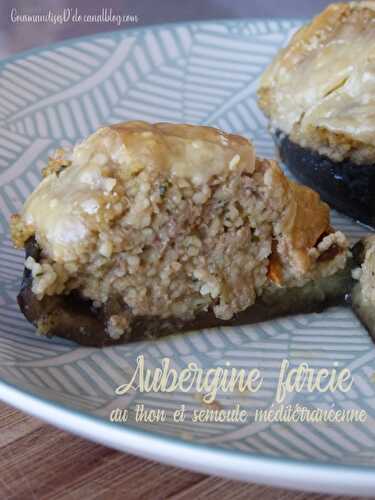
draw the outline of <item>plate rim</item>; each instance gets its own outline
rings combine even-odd
[[[19,387],[0,378],[0,400],[24,412],[71,433],[112,448],[166,464],[222,477],[286,488],[322,493],[368,495],[375,491],[375,468],[367,465],[354,465],[315,460],[301,460],[285,457],[278,457],[227,449],[222,447],[198,443],[152,431],[143,430],[128,424],[122,425],[75,409],[53,400],[39,396],[28,390]],[[306,22],[307,18],[301,17],[263,17],[255,18],[228,18],[159,23],[142,26],[134,26],[118,30],[100,32],[69,38],[46,45],[40,45],[8,56],[0,59],[0,70],[8,63],[48,50],[54,50],[60,47],[70,45],[82,40],[88,40],[102,36],[107,37],[144,32],[155,29],[170,28],[187,25],[222,24],[241,22],[255,23],[272,21],[301,23]]]
[[[22,411],[70,433],[118,450],[169,465],[226,478],[318,493],[367,495],[373,494],[375,487],[374,467],[363,465],[340,464],[311,460],[301,460],[285,457],[275,457],[212,446],[137,428],[131,425],[114,423],[110,421],[67,406],[52,400],[38,396],[28,390],[21,389],[14,385],[0,379],[0,400]]]

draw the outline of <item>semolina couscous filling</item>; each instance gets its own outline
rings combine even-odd
[[[106,328],[111,338],[117,338],[129,331],[134,316],[191,319],[203,311],[212,310],[217,318],[226,320],[249,307],[268,287],[301,286],[309,280],[332,274],[345,266],[348,253],[346,239],[342,233],[333,231],[330,225],[328,208],[313,191],[289,181],[274,162],[256,158],[254,148],[246,139],[206,127],[164,124],[149,125],[143,122],[130,122],[101,129],[70,151],[58,151],[47,167],[43,181],[27,200],[22,213],[13,217],[12,226],[13,240],[21,247],[33,236],[41,250],[40,258],[28,257],[24,265],[32,272],[32,291],[39,301],[48,296],[68,294],[74,290],[98,307],[114,299],[123,304],[123,310],[109,316]]]

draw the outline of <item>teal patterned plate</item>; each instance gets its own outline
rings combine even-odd
[[[375,350],[367,334],[350,311],[342,308],[331,309],[322,314],[291,317],[250,327],[222,328],[99,350],[81,347],[59,339],[48,340],[38,336],[19,311],[16,301],[23,265],[23,253],[12,249],[8,227],[9,214],[19,210],[26,196],[38,184],[41,169],[54,148],[72,144],[103,124],[135,119],[208,124],[245,135],[254,141],[259,154],[270,157],[274,154],[265,120],[256,105],[256,91],[260,73],[301,22],[294,20],[240,20],[173,24],[124,31],[71,40],[11,57],[0,64],[0,399],[70,431],[116,448],[175,465],[227,477],[289,487],[337,493],[368,494],[375,492]],[[166,356],[179,371],[192,361],[204,369],[222,366],[248,369],[259,368],[264,378],[261,389],[255,395],[238,391],[218,394],[210,409],[231,409],[238,403],[250,418],[245,422],[198,423],[192,421],[193,412],[207,407],[196,390],[142,393],[138,389],[117,397],[114,390],[131,379],[139,355],[143,355],[148,368],[157,368]],[[326,409],[363,409],[368,415],[366,422],[338,423],[311,423],[255,422],[255,410],[270,408],[274,402],[280,364],[287,358],[293,367],[305,361],[313,368],[350,369],[355,381],[348,393],[294,392],[288,395],[287,404]],[[164,409],[168,417],[164,422],[150,423],[136,420],[135,410],[141,403],[147,409]],[[367,231],[339,214],[333,214],[334,224],[356,240]],[[128,409],[127,423],[110,422],[110,416],[115,408]],[[169,417],[181,404],[186,406],[186,420],[178,423]]]

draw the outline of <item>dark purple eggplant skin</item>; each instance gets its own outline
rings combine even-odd
[[[322,155],[311,149],[302,147],[290,140],[288,136],[278,129],[273,135],[281,159],[298,180],[318,192],[323,200],[332,207],[350,217],[371,227],[375,227],[375,165],[359,165],[349,161],[335,162],[326,156]]]
[[[106,323],[110,315],[120,312],[125,306],[120,301],[112,299],[103,308],[94,308],[90,300],[82,298],[76,290],[68,295],[45,296],[42,300],[38,300],[32,291],[32,276],[30,271],[25,269],[21,288],[18,298],[20,309],[28,320],[35,325],[44,317],[53,317],[53,326],[48,333],[48,337],[58,336],[74,341],[81,345],[93,347],[103,347],[128,342],[159,338],[169,334],[208,328],[252,324],[293,314],[319,313],[331,306],[344,305],[354,282],[351,277],[352,263],[350,260],[346,268],[333,276],[311,282],[300,288],[278,288],[258,299],[255,304],[227,321],[218,319],[211,310],[201,313],[194,320],[184,321],[178,318],[139,317],[133,316],[130,330],[117,340],[112,339],[106,331]],[[32,256],[37,262],[40,256],[40,249],[33,238],[26,243],[26,257]]]
[[[24,268],[22,283],[17,299],[20,308],[27,320],[37,326],[38,321],[42,318],[52,315],[56,320],[56,326],[51,329],[48,336],[59,336],[79,343],[88,346],[103,346],[114,342],[105,334],[103,318],[100,317],[91,306],[90,302],[82,299],[75,294],[65,295],[47,296],[39,301],[32,291],[32,275],[30,270]],[[34,238],[30,238],[25,245],[26,258],[31,255],[38,262],[40,255],[40,250]]]

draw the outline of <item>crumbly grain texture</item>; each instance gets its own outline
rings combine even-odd
[[[302,27],[292,38],[287,47],[281,50],[263,75],[258,92],[260,106],[270,119],[272,128],[280,130],[289,136],[292,141],[303,147],[310,148],[336,161],[350,160],[357,164],[374,164],[375,158],[375,0],[362,2],[340,3],[330,5],[310,23]]]
[[[355,279],[357,279],[360,283],[363,303],[373,308],[375,304],[375,236],[371,236],[363,239],[363,262],[360,268],[356,269],[353,274]]]
[[[192,319],[202,312],[210,310],[220,319],[227,320],[252,305],[265,290],[273,287],[302,286],[306,281],[331,274],[344,267],[348,253],[345,236],[331,228],[328,207],[316,193],[287,179],[275,162],[257,158],[253,146],[246,139],[208,127],[160,123],[152,125],[142,122],[131,122],[102,128],[71,151],[58,152],[45,171],[45,177],[26,202],[22,213],[13,217],[12,230],[14,243],[21,247],[33,235],[41,251],[39,259],[29,257],[25,264],[32,276],[32,290],[38,299],[77,292],[98,308],[117,302],[116,311],[107,321],[107,333],[114,339],[131,332],[132,319],[139,317]],[[45,330],[48,323],[44,318],[41,330]]]

